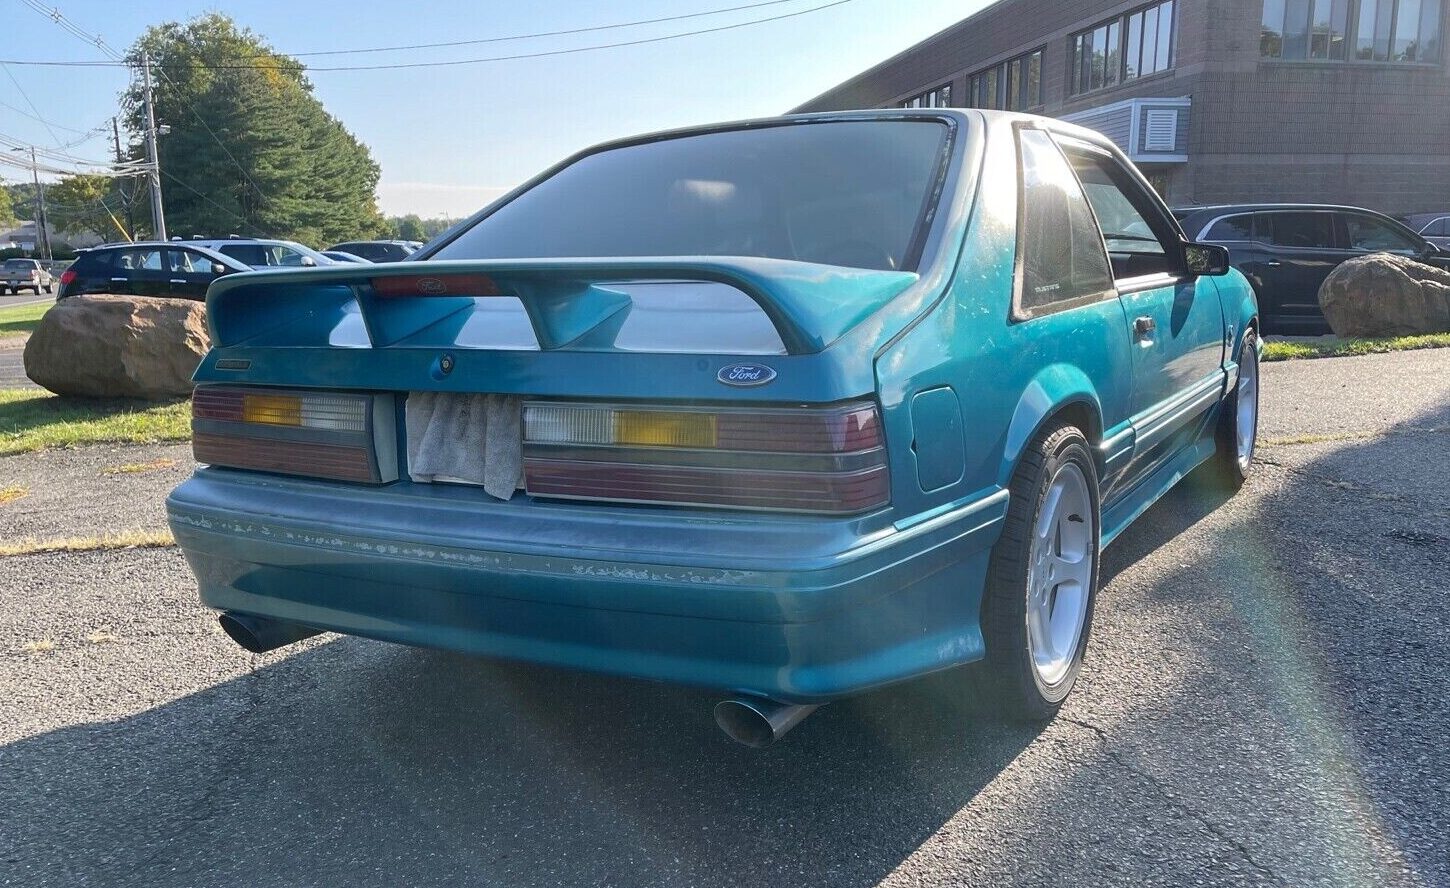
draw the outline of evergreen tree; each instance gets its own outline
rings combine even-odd
[[[176,235],[244,235],[282,237],[318,245],[355,237],[372,236],[388,230],[374,202],[379,169],[367,148],[321,107],[299,61],[275,52],[258,36],[217,12],[188,21],[151,27],[134,45],[127,60],[139,66],[143,52],[150,56],[153,72],[156,123],[170,126],[170,133],[158,139],[168,229]],[[132,132],[142,133],[144,114],[139,84],[126,94]]]

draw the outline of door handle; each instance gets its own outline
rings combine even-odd
[[[1283,263],[1278,260],[1269,260],[1264,263],[1268,267],[1272,267],[1274,268],[1281,267]]]
[[[175,284],[185,284],[187,280],[183,279],[170,279],[168,283]]]
[[[125,282],[129,279],[125,277],[112,277],[110,280],[113,282]]]
[[[1133,328],[1136,337],[1140,339],[1149,339],[1156,329],[1156,322],[1151,316],[1141,316],[1135,319]]]

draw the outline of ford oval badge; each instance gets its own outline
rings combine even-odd
[[[435,277],[424,277],[417,280],[417,287],[419,292],[424,295],[442,295],[447,293],[447,284],[442,280]]]
[[[717,374],[717,380],[723,384],[739,387],[750,387],[764,385],[776,378],[776,371],[767,366],[756,364],[736,364],[722,368]]]

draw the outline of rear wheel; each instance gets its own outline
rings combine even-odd
[[[1237,490],[1245,481],[1252,470],[1256,444],[1259,398],[1259,366],[1256,334],[1251,329],[1244,337],[1238,356],[1238,376],[1234,389],[1221,405],[1216,431],[1216,451],[1212,463],[1212,471],[1220,485],[1230,490]]]
[[[982,625],[986,646],[986,661],[977,669],[977,685],[983,697],[1008,718],[1039,720],[1053,717],[1075,684],[1088,638],[1097,585],[1100,542],[1099,490],[1096,469],[1086,437],[1075,427],[1062,425],[1039,436],[1021,460],[1011,482],[1009,506],[1003,533],[992,553],[983,603]]]

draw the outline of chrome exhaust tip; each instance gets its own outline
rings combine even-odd
[[[299,624],[234,612],[223,612],[218,619],[221,626],[228,636],[241,647],[252,653],[264,653],[318,634],[321,630]]]
[[[762,749],[773,744],[817,709],[820,704],[787,704],[763,698],[739,697],[720,702],[714,708],[714,717],[721,730],[733,740],[751,748]]]

